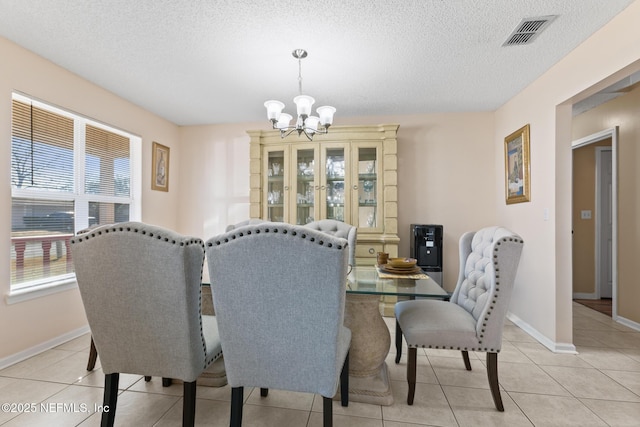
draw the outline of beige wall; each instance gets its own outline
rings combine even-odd
[[[401,241],[399,251],[401,256],[409,256],[409,228],[412,223],[440,224],[444,226],[444,252],[443,257],[445,286],[453,291],[458,275],[458,240],[461,233],[495,223],[495,209],[492,202],[496,198],[492,172],[496,167],[491,148],[493,129],[493,113],[450,113],[356,118],[336,117],[336,124],[347,125],[399,123],[398,144],[399,232]],[[179,227],[182,232],[210,237],[223,232],[226,225],[249,218],[249,138],[245,131],[251,129],[268,129],[268,122],[188,127],[181,130],[182,187],[180,193],[181,210]]]
[[[0,141],[0,158],[2,175],[0,192],[0,240],[9,243],[11,198],[10,179],[10,148],[11,132],[10,128],[11,94],[14,90],[135,134],[142,138],[142,217],[143,221],[176,228],[178,217],[178,198],[180,153],[177,146],[179,135],[178,127],[143,110],[6,40],[0,37],[0,56],[2,63],[0,70]],[[5,296],[10,290],[9,262],[1,262],[0,270],[0,360],[86,326],[84,310],[77,290],[71,290],[7,306]],[[151,141],[156,141],[172,148],[171,156],[171,184],[169,193],[150,191]],[[0,259],[9,260],[11,249],[7,243],[0,245]]]
[[[499,197],[495,202],[498,207],[498,221],[523,235],[525,244],[510,311],[557,347],[572,342],[571,213],[571,104],[601,89],[640,68],[640,32],[637,24],[640,20],[640,1],[636,1],[514,98],[495,112],[496,130],[494,141],[496,163],[501,162],[504,137],[529,122],[531,126],[531,202],[507,206]],[[502,173],[498,167],[495,172],[495,185],[497,189],[503,188]],[[544,221],[545,209],[549,210],[550,220]],[[640,322],[637,317],[631,321]]]
[[[640,308],[637,302],[640,301],[640,284],[637,279],[638,254],[640,253],[640,238],[636,230],[640,229],[640,220],[638,216],[638,202],[640,198],[640,175],[638,171],[640,163],[640,87],[636,87],[632,92],[608,102],[575,118],[573,124],[573,139],[579,139],[602,130],[619,126],[618,153],[617,157],[618,173],[618,261],[617,314],[640,324]]]
[[[595,269],[596,217],[596,196],[595,192],[596,180],[596,147],[611,146],[611,138],[574,149],[572,155],[573,159],[572,164],[573,169],[572,188],[573,193],[572,206],[572,261],[573,293],[594,294],[596,285]],[[588,210],[592,212],[591,218],[587,219],[580,218],[582,210]]]
[[[510,311],[550,346],[572,343],[571,292],[571,151],[572,129],[571,104],[640,68],[640,0],[636,1],[589,39],[494,113],[423,114],[350,119],[337,117],[339,124],[400,122],[399,147],[400,220],[401,254],[408,253],[408,227],[411,222],[443,223],[445,227],[445,284],[450,290],[457,276],[457,239],[462,232],[497,222],[524,236],[525,244]],[[3,59],[0,80],[0,139],[10,141],[10,93],[14,89],[142,136],[143,146],[143,220],[205,237],[221,232],[226,224],[248,217],[247,171],[248,139],[243,130],[263,127],[263,123],[206,126],[181,129],[0,38],[0,55]],[[86,325],[77,290],[73,290],[9,306],[0,300],[0,359],[11,355]],[[531,202],[506,206],[504,199],[504,137],[528,122],[531,126]],[[171,191],[166,193],[150,191],[150,149],[152,140],[171,147]],[[9,240],[10,187],[0,186],[0,237]],[[635,322],[640,320],[630,306],[638,299],[638,293],[624,289],[619,312]],[[0,144],[0,156],[5,182],[9,183],[10,144]],[[635,146],[631,146],[623,160],[629,170],[637,170],[638,159]],[[0,293],[7,294],[9,287],[9,268],[0,263]],[[636,215],[637,195],[621,207],[620,215],[630,218]],[[638,251],[633,241],[630,250],[620,255],[620,264],[632,263]],[[0,245],[0,258],[9,259],[9,245]],[[629,187],[639,188],[636,175],[630,175]],[[543,219],[547,209],[550,219]]]

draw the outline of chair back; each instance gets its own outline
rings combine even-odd
[[[228,382],[231,387],[260,387],[321,394],[326,397],[333,397],[350,340],[350,331],[343,326],[346,287],[348,244],[346,240],[304,227],[282,223],[265,223],[245,226],[207,240],[206,253]]]
[[[501,345],[504,320],[510,300],[524,241],[521,237],[503,227],[494,226],[481,229],[476,232],[465,233],[460,239],[459,245],[460,265],[460,271],[457,285],[451,298],[451,302],[455,303],[467,310],[476,320],[476,333],[486,347],[500,349]]]
[[[201,239],[183,236],[163,228],[136,222],[126,222],[98,227],[72,238],[72,251],[78,284],[88,320],[104,373],[129,373],[180,379],[186,382],[194,381],[210,361],[205,361],[206,347],[202,332],[202,320],[200,311],[201,277],[204,258],[204,245]]]
[[[324,219],[317,221],[313,221],[304,225],[304,227],[309,228],[342,238],[347,239],[349,246],[349,265],[354,266],[355,264],[355,253],[357,238],[357,228],[354,226],[341,221],[330,219]]]

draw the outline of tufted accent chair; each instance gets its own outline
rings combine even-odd
[[[495,406],[500,411],[504,411],[498,383],[497,355],[501,348],[504,320],[510,299],[523,244],[522,238],[502,227],[495,226],[464,234],[459,241],[460,267],[458,282],[450,301],[430,300],[425,299],[398,302],[395,308],[397,337],[405,336],[409,350],[407,368],[407,377],[409,388],[407,401],[409,405],[413,404],[416,373],[416,348],[421,347],[461,351],[466,369],[472,370],[467,351],[486,352],[488,379]],[[396,364],[401,360],[401,338],[397,342]]]
[[[355,252],[357,236],[357,228],[344,222],[330,219],[322,219],[324,220],[314,221],[303,226],[305,227],[320,231],[324,233],[347,239],[349,246],[349,266],[355,266]]]
[[[304,227],[283,223],[265,222],[260,224],[247,225],[207,240],[206,252],[216,315],[218,320],[228,384],[232,387],[231,426],[241,426],[244,387],[261,387],[261,396],[266,397],[270,388],[323,395],[324,426],[332,425],[332,400],[340,380],[342,406],[348,405],[348,353],[352,332],[344,326],[348,246],[347,240]]]
[[[126,222],[98,227],[71,238],[71,245],[78,285],[94,342],[100,356],[102,369],[105,374],[104,402],[111,410],[102,414],[102,426],[113,426],[115,417],[120,372],[180,379],[184,382],[183,425],[194,425],[196,398],[196,379],[210,364],[223,355],[215,316],[201,316],[201,282],[204,259],[204,244],[201,239],[183,236],[169,230],[137,222]]]

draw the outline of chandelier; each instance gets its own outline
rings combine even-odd
[[[297,49],[292,52],[293,57],[298,60],[299,70],[298,78],[299,94],[293,100],[297,107],[297,119],[294,125],[289,124],[293,118],[290,114],[282,113],[285,105],[281,102],[276,100],[270,100],[263,103],[267,110],[268,118],[271,121],[273,129],[278,129],[281,133],[282,139],[295,131],[300,135],[304,133],[309,140],[312,140],[314,134],[319,133],[324,134],[328,133],[328,128],[331,126],[336,108],[329,106],[322,106],[316,109],[318,116],[314,116],[310,115],[312,106],[316,100],[313,97],[302,94],[301,60],[307,56],[307,51],[303,49]]]

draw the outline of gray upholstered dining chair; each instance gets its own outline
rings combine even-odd
[[[232,387],[231,426],[241,426],[244,387],[260,387],[262,396],[267,396],[269,388],[323,395],[324,425],[329,427],[332,422],[332,398],[336,393],[339,379],[343,407],[348,405],[348,352],[352,333],[344,325],[348,247],[348,242],[344,239],[299,226],[282,223],[265,223],[244,226],[207,240],[205,249],[225,363],[228,384]]]
[[[354,226],[341,221],[330,219],[322,219],[324,220],[313,221],[304,225],[304,227],[320,231],[324,233],[347,239],[349,247],[349,266],[355,266],[355,254],[357,239],[357,228]]]
[[[72,251],[78,284],[94,342],[100,356],[102,369],[105,375],[104,404],[111,409],[102,415],[102,426],[112,426],[115,419],[119,377],[120,373],[136,374],[181,379],[184,383],[183,425],[194,425],[196,398],[196,379],[208,366],[222,355],[216,320],[214,316],[202,316],[200,306],[202,268],[204,261],[204,242],[198,238],[183,236],[170,230],[137,222],[125,222],[96,228],[72,238]]]
[[[468,351],[485,352],[489,385],[496,408],[500,411],[504,410],[499,388],[498,377],[497,354],[501,350],[504,319],[507,311],[524,242],[521,237],[502,227],[495,226],[464,234],[459,241],[460,269],[457,285],[449,301],[423,299],[398,302],[395,306],[397,345],[396,364],[401,360],[401,338],[403,333],[409,349],[407,367],[408,394],[407,404],[413,404],[416,379],[416,353],[418,347],[457,350],[461,351],[466,369],[471,370]]]

